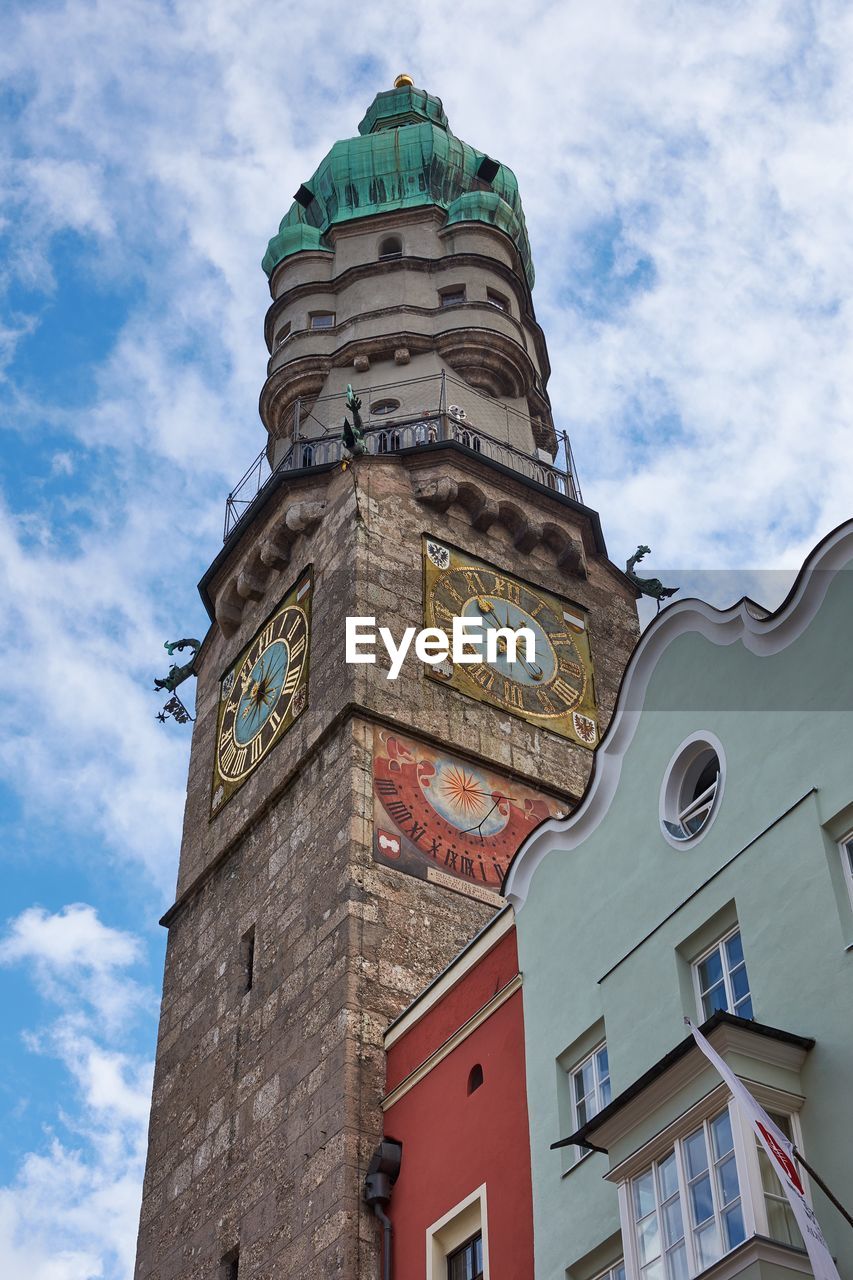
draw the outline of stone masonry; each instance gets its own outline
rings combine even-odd
[[[447,447],[359,461],[352,469],[305,476],[279,494],[216,569],[208,587],[215,608],[244,574],[257,584],[230,636],[214,625],[200,654],[197,705],[177,903],[168,914],[169,939],[137,1269],[138,1280],[211,1277],[238,1246],[240,1277],[377,1276],[378,1240],[375,1220],[359,1199],[366,1164],[381,1131],[382,1030],[491,916],[489,906],[373,863],[370,735],[374,723],[395,724],[577,800],[592,758],[579,747],[429,680],[413,656],[393,683],[381,667],[343,664],[344,617],[371,613],[398,633],[405,625],[422,625],[421,534],[427,531],[587,607],[603,728],[637,630],[632,588],[596,549],[587,514],[548,494],[523,493],[521,482]],[[308,710],[213,822],[208,822],[218,683],[221,673],[308,562],[316,568]],[[257,550],[295,506],[323,504],[313,531],[294,540],[289,563],[262,576]],[[247,992],[244,937],[255,928],[253,985]],[[522,552],[521,519],[546,536]],[[485,504],[496,513],[488,527],[474,528],[471,515]],[[558,547],[579,549],[558,567]]]

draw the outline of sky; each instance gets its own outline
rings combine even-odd
[[[599,510],[611,556],[621,564],[640,542],[650,545],[649,570],[678,583],[723,584],[727,603],[759,581],[778,594],[815,542],[851,513],[851,392],[853,9],[848,3],[620,0],[517,4],[431,0],[393,6],[199,0],[7,0],[0,13],[0,651],[6,675],[0,765],[0,1249],[9,1280],[128,1280],[132,1272],[165,936],[157,921],[174,892],[189,744],[189,728],[156,723],[152,676],[165,674],[164,642],[207,629],[195,584],[221,544],[224,498],[265,442],[256,409],[267,357],[262,335],[268,292],[259,262],[297,188],[336,139],[351,136],[370,101],[402,71],[442,98],[454,132],[517,172],[538,274],[533,301],[549,342],[556,426],[569,430],[586,502]]]

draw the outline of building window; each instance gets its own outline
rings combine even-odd
[[[695,962],[694,969],[698,995],[698,1001],[703,1020],[708,1018],[718,1010],[724,1010],[746,1019],[752,1019],[753,1011],[740,931],[737,927]]]
[[[402,255],[402,239],[398,236],[388,236],[381,241],[379,251],[379,260],[385,260],[400,258]]]
[[[498,309],[508,313],[510,309],[509,302],[506,297],[495,291],[487,289],[487,302]]]
[[[790,1203],[764,1149],[756,1137],[755,1141],[757,1150],[767,1224],[767,1234],[772,1239],[801,1249],[805,1246]],[[782,1132],[793,1142],[795,1141],[791,1117],[780,1113],[769,1112],[770,1117]]]
[[[331,328],[335,326],[335,312],[313,312],[309,318],[309,322],[311,330]]]
[[[439,293],[439,302],[441,307],[447,307],[461,304],[466,301],[466,293],[464,285],[456,287],[449,288]]]
[[[468,1079],[467,1090],[467,1095],[471,1094],[483,1085],[484,1081],[484,1076],[483,1069],[481,1064],[475,1064],[471,1069]]]
[[[426,1280],[447,1280],[461,1278],[465,1280],[489,1280],[488,1220],[485,1183],[431,1225],[426,1232]]]
[[[477,1233],[474,1237],[448,1256],[447,1261],[447,1280],[482,1280],[483,1274],[483,1249],[481,1233]]]
[[[275,338],[275,346],[277,347],[283,344],[290,334],[291,330],[291,325],[289,321],[277,331]]]
[[[223,1257],[220,1264],[220,1276],[221,1280],[239,1280],[239,1248],[235,1248]]]
[[[623,1258],[609,1268],[595,1277],[594,1280],[626,1280],[625,1266]]]
[[[579,1129],[602,1110],[611,1101],[611,1087],[607,1046],[605,1041],[595,1049],[579,1064],[570,1071],[570,1081],[574,1123],[575,1129]],[[576,1147],[575,1162],[590,1154],[589,1150]]]
[[[675,752],[665,772],[660,795],[660,822],[664,838],[676,848],[697,842],[706,833],[718,808],[724,781],[724,758],[722,746],[713,734],[701,733],[690,736]]]
[[[253,988],[255,955],[255,926],[253,925],[241,938],[240,948],[243,980],[243,990],[245,994]]]
[[[676,1143],[672,1150],[631,1182],[630,1199],[634,1239],[641,1276],[648,1280],[690,1280],[745,1239],[741,1197],[729,1112],[727,1108]]]
[[[400,404],[399,400],[393,399],[384,399],[370,405],[370,416],[382,416],[390,414],[400,408]]]
[[[853,908],[853,832],[850,832],[839,842],[845,879],[846,881],[851,902]]]

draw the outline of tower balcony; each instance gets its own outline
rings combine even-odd
[[[449,443],[475,456],[488,459],[547,490],[581,503],[582,499],[567,431],[557,431],[558,450],[554,460],[543,450],[525,451],[510,443],[518,420],[530,424],[529,416],[508,403],[476,392],[470,385],[445,374],[354,389],[362,400],[361,416],[365,431],[365,452],[373,456],[437,449]],[[251,510],[259,506],[275,483],[286,474],[301,474],[343,463],[349,456],[342,439],[343,418],[347,411],[344,396],[340,394],[317,397],[298,397],[290,407],[287,438],[270,440],[227,496],[223,537],[226,541]]]

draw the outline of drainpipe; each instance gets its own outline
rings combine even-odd
[[[369,1163],[365,1179],[363,1194],[365,1202],[372,1207],[375,1215],[383,1227],[383,1280],[392,1280],[392,1222],[385,1212],[385,1207],[390,1201],[392,1187],[399,1175],[403,1145],[394,1141],[383,1140],[378,1145]]]

